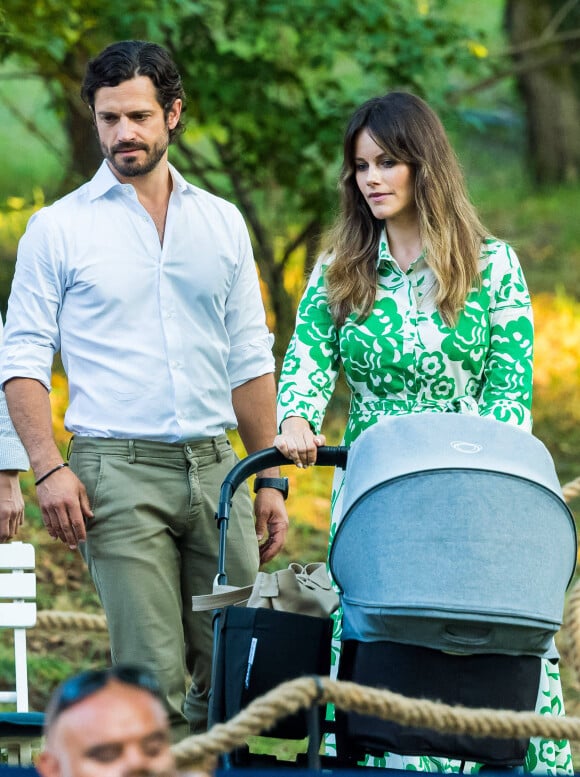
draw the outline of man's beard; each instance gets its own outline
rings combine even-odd
[[[106,159],[110,164],[121,176],[129,178],[146,175],[154,170],[164,155],[168,147],[168,138],[162,143],[150,147],[142,143],[121,143],[117,144],[110,149],[102,145],[102,150]],[[132,150],[145,152],[145,158],[139,162],[136,154],[135,157],[118,157],[116,152],[123,151],[130,151]]]

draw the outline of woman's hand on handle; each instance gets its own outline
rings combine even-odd
[[[325,436],[321,434],[314,434],[308,421],[304,418],[297,416],[292,416],[285,419],[281,425],[281,432],[275,437],[273,444],[284,456],[292,461],[300,468],[305,468],[316,463],[318,447],[325,445]]]

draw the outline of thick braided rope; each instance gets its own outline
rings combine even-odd
[[[573,587],[567,598],[565,619],[561,631],[561,635],[566,647],[566,660],[572,671],[572,677],[576,687],[580,687],[580,580],[578,580]]]
[[[580,580],[578,580],[573,587],[567,597],[565,618],[560,633],[566,647],[566,659],[572,671],[572,679],[576,686],[580,689]],[[580,495],[580,476],[561,487],[565,502],[569,502]]]
[[[502,711],[487,709],[468,709],[424,700],[410,699],[395,693],[328,678],[317,678],[323,692],[314,678],[307,677],[285,682],[251,703],[227,723],[214,725],[207,733],[186,738],[172,747],[179,766],[197,763],[244,745],[248,737],[260,734],[282,718],[314,703],[323,704],[331,702],[341,709],[372,715],[406,725],[427,727],[441,732],[505,738],[525,738],[537,735],[557,739],[580,739],[580,718],[549,717],[535,713]]]
[[[82,631],[99,631],[107,632],[107,624],[105,616],[101,614],[94,614],[66,611],[37,611],[36,628],[45,630],[64,629],[76,629]]]

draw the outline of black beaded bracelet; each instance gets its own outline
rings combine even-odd
[[[36,487],[50,476],[62,468],[69,467],[69,462],[63,462],[53,468],[46,473],[34,482]]]

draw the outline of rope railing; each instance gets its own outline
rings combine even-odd
[[[102,614],[94,614],[69,611],[59,611],[41,610],[37,612],[36,628],[43,630],[52,630],[56,629],[67,630],[74,629],[79,631],[102,632],[108,632],[106,617]]]
[[[465,708],[422,699],[413,699],[388,691],[324,677],[304,677],[283,683],[255,700],[227,722],[215,725],[205,733],[187,737],[172,747],[179,767],[197,765],[246,744],[248,737],[258,735],[282,719],[314,704],[321,705],[331,703],[342,710],[374,716],[404,725],[430,728],[443,733],[454,733],[479,737],[490,736],[501,738],[525,738],[537,736],[558,740],[565,739],[580,740],[580,717],[551,717],[529,712],[515,712],[482,708]]]

